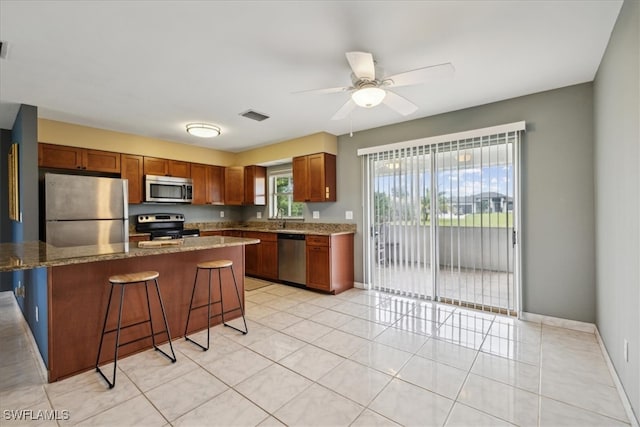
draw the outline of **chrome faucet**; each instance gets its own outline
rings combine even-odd
[[[284,208],[278,208],[276,216],[276,219],[279,220],[277,225],[279,229],[284,229],[286,224],[286,222],[284,219]]]

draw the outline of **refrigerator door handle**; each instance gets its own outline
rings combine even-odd
[[[128,180],[123,178],[122,183],[123,209],[123,222],[122,220],[123,228],[123,235],[124,253],[129,252],[129,226],[128,203]]]

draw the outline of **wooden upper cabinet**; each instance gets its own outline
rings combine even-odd
[[[149,175],[168,176],[169,172],[168,160],[144,156],[144,163],[143,165],[144,175]]]
[[[245,167],[244,178],[245,182],[244,197],[244,204],[253,205],[266,205],[266,168],[261,166],[252,165]]]
[[[183,161],[169,160],[168,168],[169,172],[169,176],[176,177],[191,178],[191,163]]]
[[[121,173],[120,154],[112,152],[51,144],[40,143],[38,146],[38,163],[39,167],[47,168],[70,169],[112,173]]]
[[[129,203],[134,204],[139,204],[143,202],[143,156],[123,154],[121,156],[121,178],[128,180]]]
[[[308,196],[309,192],[308,187],[308,156],[293,157],[292,166],[293,190],[293,200],[296,202],[303,202],[308,201],[309,197]]]
[[[208,204],[223,204],[224,200],[224,168],[219,166],[207,165],[193,163],[191,166],[191,177],[193,181],[193,204],[197,204],[201,205]]]
[[[224,204],[225,200],[224,185],[224,172],[225,168],[220,166],[209,166],[207,169],[207,197],[208,195],[207,203],[214,204]]]
[[[166,176],[190,178],[191,176],[191,163],[187,162],[174,160],[157,158],[145,156],[144,159],[144,175],[153,175]]]
[[[102,172],[119,173],[121,172],[121,157],[120,153],[101,151],[88,149],[83,151],[82,156],[83,162],[83,170]]]
[[[224,167],[224,189],[225,205],[242,205],[244,202],[245,180],[244,178],[245,168],[241,166],[234,167]]]
[[[191,164],[191,176],[193,183],[192,204],[197,205],[202,205],[207,204],[207,165],[199,164]]]
[[[266,167],[252,165],[243,167],[241,166],[228,167],[224,168],[224,204],[229,205],[266,205]]]
[[[317,153],[317,154],[295,157],[292,162],[294,191],[293,196],[294,201],[299,202],[325,202],[336,201],[336,156],[328,153]]]

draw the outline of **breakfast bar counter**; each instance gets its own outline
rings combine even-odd
[[[244,307],[244,245],[259,243],[256,239],[215,236],[185,239],[183,245],[149,248],[130,247],[130,252],[83,256],[83,248],[55,248],[41,242],[30,242],[19,244],[0,244],[0,271],[26,270],[46,267],[47,319],[40,318],[39,322],[46,322],[46,328],[49,382],[53,382],[94,368],[110,287],[108,280],[111,275],[152,270],[159,273],[159,283],[172,339],[183,336],[197,264],[204,261],[227,259],[233,261],[233,269]],[[140,323],[148,318],[144,285],[127,288],[122,321],[123,325]],[[223,294],[227,321],[241,315],[230,269],[222,272]],[[121,331],[121,342],[131,341],[150,334],[148,322]],[[188,334],[207,327],[207,308],[191,312]],[[151,347],[151,338],[145,338],[121,348],[119,355],[125,356]],[[207,300],[207,275],[200,275],[194,306],[204,305]],[[151,298],[151,308],[153,319],[161,324],[160,306],[155,298]],[[219,303],[212,306],[212,324],[221,323]],[[117,323],[117,310],[111,310],[106,329],[113,329]],[[217,277],[213,277],[212,300],[219,300]],[[104,347],[113,349],[115,337],[105,336]],[[103,352],[104,357],[100,364],[108,363],[110,351]],[[161,342],[166,341],[166,334],[159,334],[156,339]],[[29,293],[29,282],[23,292]]]

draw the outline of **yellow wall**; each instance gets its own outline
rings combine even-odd
[[[248,165],[279,161],[285,159],[289,160],[293,157],[303,155],[321,152],[325,152],[333,154],[337,154],[337,137],[324,132],[318,133],[282,142],[237,153],[236,161],[238,165]]]
[[[40,142],[133,154],[223,166],[259,164],[288,159],[296,156],[320,152],[337,153],[337,137],[323,132],[237,153],[222,151],[118,132],[94,128],[61,122],[45,119],[38,119],[38,141]]]

